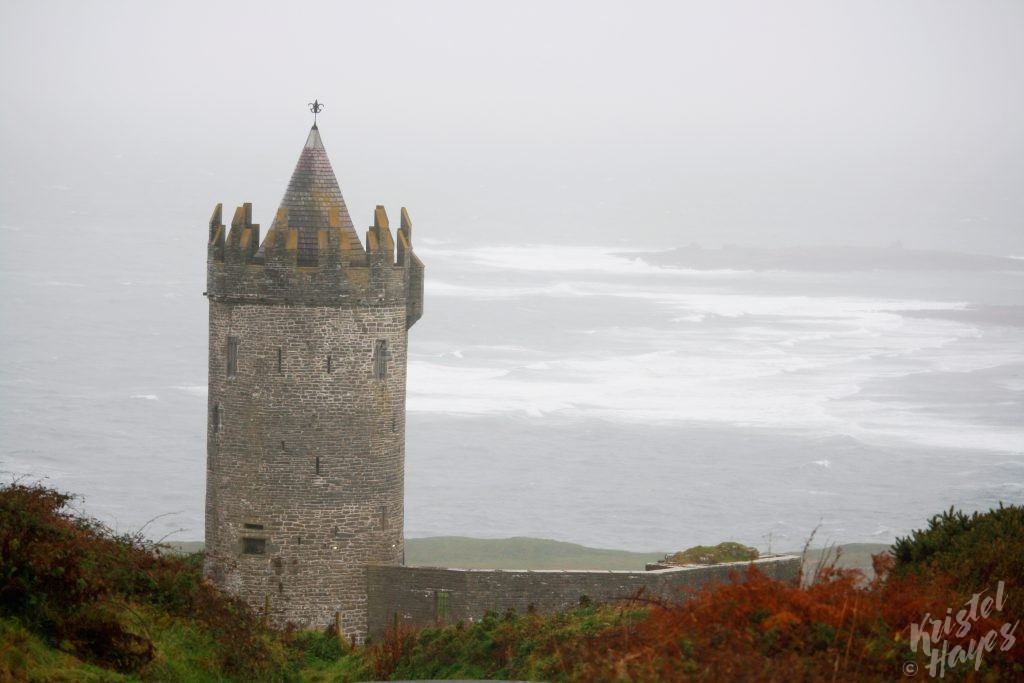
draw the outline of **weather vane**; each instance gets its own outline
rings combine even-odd
[[[315,99],[314,102],[308,104],[311,112],[314,113],[314,128],[317,124],[317,119],[316,121],[317,114],[321,112],[324,108],[324,104]]]

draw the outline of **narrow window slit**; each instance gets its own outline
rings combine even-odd
[[[316,456],[315,459],[315,474],[320,476],[321,472],[321,461],[320,456]]]
[[[373,363],[373,374],[375,379],[381,380],[386,378],[387,372],[388,348],[387,341],[382,339],[377,339],[374,346]]]
[[[234,336],[228,337],[227,350],[227,377],[234,378],[237,373],[238,351],[239,341],[238,337]]]

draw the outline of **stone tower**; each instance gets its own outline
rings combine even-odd
[[[269,232],[260,244],[260,226],[252,223],[251,203],[237,208],[226,233],[218,203],[209,223],[206,295],[209,301],[209,376],[206,513],[206,574],[220,587],[239,596],[279,625],[289,621],[307,627],[324,627],[340,613],[344,631],[362,641],[367,624],[367,564],[402,564],[407,331],[422,315],[424,267],[411,248],[412,225],[404,207],[396,237],[391,232],[384,208],[378,205],[364,245],[359,241],[317,128],[314,123]]]

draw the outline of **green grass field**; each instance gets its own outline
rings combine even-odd
[[[593,548],[573,543],[526,537],[518,537],[499,539],[484,539],[455,536],[406,539],[406,564],[410,566],[427,566],[472,569],[568,569],[643,570],[646,563],[660,561],[667,553],[658,551],[642,552]],[[839,547],[839,557],[835,564],[840,567],[861,569],[871,576],[871,555],[886,551],[889,546],[882,544],[847,544]],[[811,574],[822,556],[828,564],[835,560],[835,549],[814,548],[808,552],[806,572]],[[171,545],[185,552],[196,552],[202,550],[202,542],[184,542]]]
[[[476,569],[586,569],[644,570],[645,563],[661,560],[665,552],[634,552],[592,548],[577,544],[544,539],[521,537],[498,539],[482,539],[450,536],[406,540],[406,564],[412,566],[434,566]]]

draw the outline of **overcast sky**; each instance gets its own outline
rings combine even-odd
[[[357,226],[369,224],[374,204],[409,208],[419,237],[508,243],[577,241],[595,244],[878,244],[901,240],[908,245],[1024,255],[1024,3],[1019,0],[795,2],[562,3],[546,2],[60,2],[3,0],[0,4],[0,225],[51,232],[101,224],[202,236],[213,204],[252,201],[257,220],[268,227],[312,120],[305,103],[317,98],[326,103],[320,130]]]

